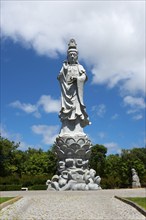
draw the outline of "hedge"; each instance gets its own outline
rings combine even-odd
[[[34,185],[27,188],[30,190],[46,190],[47,188],[48,187],[44,184],[45,185]]]
[[[18,177],[17,175],[10,175],[12,176],[0,177],[0,185],[22,185],[22,187],[27,187],[35,185],[45,185],[47,180],[52,178],[52,176],[48,175],[22,175],[22,177]]]
[[[0,185],[0,191],[20,191],[23,186],[21,185]],[[46,190],[47,188],[48,187],[44,184],[45,185],[38,185],[28,186],[28,190]]]
[[[0,191],[14,191],[21,190],[22,185],[0,185]]]

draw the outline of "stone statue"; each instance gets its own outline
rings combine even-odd
[[[131,169],[132,173],[132,188],[137,188],[141,187],[140,181],[136,171],[134,168]]]
[[[91,142],[86,135],[83,130],[84,126],[91,124],[87,114],[85,105],[83,101],[83,94],[84,84],[87,80],[86,72],[82,65],[78,64],[78,54],[77,45],[74,39],[71,39],[68,44],[67,57],[67,61],[64,62],[58,77],[60,83],[61,91],[61,109],[59,115],[62,125],[59,135],[56,139],[54,150],[58,158],[58,173],[52,177],[52,179],[47,181],[48,186],[48,190],[52,189],[59,190],[94,190],[101,189],[100,185],[101,177],[97,176],[95,170],[89,169],[88,164],[92,147]]]
[[[76,133],[83,133],[83,129],[86,125],[90,124],[89,120],[83,100],[83,90],[84,84],[87,79],[87,76],[85,70],[82,65],[81,66],[78,62],[78,53],[75,40],[71,39],[68,45],[67,57],[67,61],[64,62],[59,75],[58,78],[61,88],[61,110],[59,116],[61,120],[62,124],[61,132],[60,135],[67,135],[67,134],[71,135],[71,133],[75,134]]]

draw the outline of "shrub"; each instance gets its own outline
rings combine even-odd
[[[146,174],[142,177],[144,178],[140,180],[141,184],[142,187],[146,187]]]
[[[16,175],[12,175],[10,176],[4,177],[0,177],[0,184],[3,185],[20,185],[21,184],[21,180],[20,177],[19,177]]]
[[[21,179],[21,183],[23,187],[26,187],[34,185],[33,184],[33,178],[35,177],[31,176],[23,175]]]
[[[37,175],[33,177],[33,185],[44,185],[49,178],[49,176],[47,175]]]
[[[34,185],[27,188],[30,190],[46,190],[47,188],[48,187],[44,184],[45,185]]]
[[[120,179],[118,177],[108,176],[109,177],[105,177],[101,179],[101,187],[104,189],[109,189],[120,188]]]
[[[22,185],[0,185],[0,191],[14,191],[21,190]]]
[[[52,177],[48,175],[43,175],[44,174],[40,175],[29,175],[29,176],[27,175],[23,175],[21,179],[21,182],[22,186],[26,187],[36,185],[45,185],[47,180],[52,178]]]

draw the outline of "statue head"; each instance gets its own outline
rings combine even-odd
[[[96,174],[96,171],[94,169],[90,169],[89,173],[90,171],[90,176],[93,180]]]
[[[78,54],[77,45],[74,39],[71,39],[69,42],[68,46],[67,55],[68,63],[73,64],[79,63],[77,62],[78,58]]]
[[[130,170],[132,171],[132,175],[133,175],[137,174],[136,170],[133,168]]]

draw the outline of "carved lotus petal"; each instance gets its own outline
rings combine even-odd
[[[76,151],[76,157],[79,158],[84,159],[85,155],[85,150],[84,149],[80,149]]]
[[[77,142],[81,147],[85,142],[86,141],[82,138],[80,138]]]
[[[73,158],[75,153],[72,149],[68,148],[68,150],[67,148],[65,152],[66,158]]]
[[[74,143],[70,145],[71,146],[69,147],[75,151],[78,149],[80,149],[80,145],[75,143]]]
[[[58,145],[60,146],[64,144],[64,141],[62,139],[58,139],[57,144]]]
[[[55,147],[56,152],[58,150],[60,150],[60,148],[57,144]]]
[[[85,155],[85,159],[89,159],[91,154],[91,150],[87,150],[89,151],[86,151]]]
[[[90,146],[91,146],[91,141],[89,140],[87,140],[86,143],[87,144]]]
[[[71,145],[72,144],[77,142],[72,138],[67,138],[66,143],[67,145]]]
[[[64,159],[64,155],[65,156],[63,151],[58,148],[57,150],[56,148],[56,152],[58,156],[60,159]]]
[[[60,146],[60,149],[65,152],[67,148],[67,146],[68,145],[64,144]]]
[[[82,146],[82,149],[86,150],[85,151],[89,150],[89,148],[90,146],[86,144]]]

